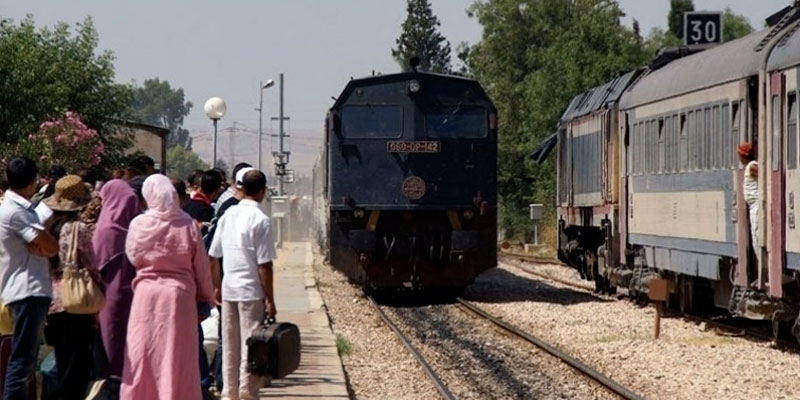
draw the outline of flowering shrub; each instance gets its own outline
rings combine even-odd
[[[38,131],[29,135],[28,139],[19,150],[19,154],[26,154],[35,160],[42,170],[53,165],[62,165],[69,171],[73,172],[81,169],[94,167],[101,163],[105,150],[105,146],[97,131],[86,126],[74,112],[66,112],[65,117],[60,119],[43,122],[39,127]]]

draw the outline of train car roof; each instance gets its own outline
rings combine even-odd
[[[794,32],[782,40],[775,48],[771,54],[768,64],[768,68],[770,71],[783,69],[795,66],[800,65],[800,35]]]
[[[630,83],[642,71],[632,71],[617,77],[599,86],[590,89],[574,97],[570,104],[561,117],[561,122],[590,114],[598,110],[605,108],[610,104],[618,101]]]
[[[623,96],[620,107],[626,109],[725,83],[745,78],[757,74],[763,60],[763,53],[757,53],[754,49],[768,33],[770,29],[764,29],[741,38],[674,61],[659,69],[649,71]]]
[[[473,84],[479,88],[484,96],[489,99],[479,82],[473,79],[457,75],[453,75],[419,71],[411,71],[407,72],[369,76],[361,78],[350,79],[347,84],[330,109],[332,109],[340,107],[347,94],[356,87],[362,86],[369,84],[395,81],[405,79],[410,79],[414,77],[432,77],[444,79],[449,79],[463,83]]]

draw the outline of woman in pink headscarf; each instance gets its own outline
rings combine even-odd
[[[109,375],[122,376],[124,361],[124,352],[128,320],[133,297],[132,282],[136,273],[125,252],[125,243],[130,223],[139,212],[139,205],[137,196],[126,181],[116,179],[105,184],[100,191],[102,207],[93,237],[93,245],[96,262],[106,287],[106,304],[99,316],[102,340],[109,362]]]
[[[134,296],[128,325],[126,354],[121,393],[121,398],[139,400],[202,399],[198,369],[197,302],[213,303],[214,298],[208,258],[197,224],[179,208],[177,193],[168,178],[162,175],[152,175],[145,180],[142,191],[149,210],[131,222],[126,242],[126,253],[138,272],[133,282]]]

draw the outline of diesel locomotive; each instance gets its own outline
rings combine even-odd
[[[413,71],[350,80],[329,111],[326,120],[326,134],[322,154],[314,169],[315,205],[317,238],[331,265],[368,289],[461,289],[483,271],[496,266],[496,219],[497,111],[478,81],[456,76]]]
[[[732,315],[771,321],[776,336],[799,332],[796,322],[800,308],[800,227],[796,221],[797,196],[800,192],[800,133],[798,126],[800,75],[800,9],[795,5],[770,18],[772,27],[697,53],[686,48],[648,67],[622,76],[573,98],[547,148],[557,148],[559,252],[561,260],[577,268],[586,279],[595,280],[598,291],[614,291],[618,286],[637,296],[647,294],[652,278],[668,279],[671,304],[682,311],[715,306],[729,310]],[[743,167],[736,155],[738,143],[749,142],[757,149],[759,198],[757,220],[750,222],[743,192]],[[751,240],[748,226],[758,224],[757,238]]]

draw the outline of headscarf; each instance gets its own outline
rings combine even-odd
[[[186,219],[192,219],[180,208],[179,199],[177,193],[169,178],[163,175],[155,174],[148,177],[143,183],[142,193],[148,207],[146,214],[155,218],[166,221]]]
[[[743,157],[747,157],[750,159],[754,158],[753,157],[753,149],[751,143],[747,142],[742,142],[738,147],[737,152],[739,156]]]
[[[130,222],[138,214],[139,206],[136,196],[126,181],[115,179],[105,184],[99,193],[102,200],[102,208],[95,229],[93,237],[93,247],[98,267],[101,269],[116,256],[125,252],[125,242]]]

